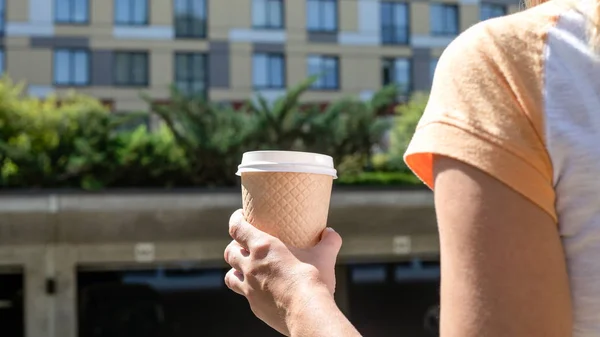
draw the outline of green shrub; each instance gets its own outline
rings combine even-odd
[[[235,184],[237,181],[235,173],[243,152],[260,147],[257,137],[258,128],[257,119],[251,114],[236,111],[230,107],[220,107],[199,97],[186,97],[173,88],[170,103],[163,105],[150,103],[152,110],[160,116],[173,135],[175,143],[179,146],[187,162],[185,170],[191,184],[198,186],[226,186]],[[146,97],[147,101],[151,102],[150,98]]]
[[[145,186],[150,187],[170,187],[190,185],[190,167],[184,151],[178,146],[170,129],[162,124],[156,132],[150,132],[144,124],[131,132],[122,132],[118,136],[122,146],[117,152],[118,164],[119,169],[116,173],[115,185],[125,187]]]
[[[97,100],[74,94],[70,94],[59,102],[55,97],[49,97],[43,101],[22,95],[22,85],[14,85],[9,79],[3,79],[0,83],[0,173],[0,186],[9,187],[81,187],[91,189],[99,188],[109,183],[113,176],[115,152],[119,145],[111,132],[114,127],[114,122],[108,112]]]
[[[407,171],[408,169],[404,163],[403,156],[413,136],[419,121],[424,112],[427,102],[428,96],[424,93],[415,93],[406,104],[399,105],[396,110],[397,115],[395,119],[390,138],[390,147],[388,153],[388,157],[389,161],[388,165],[390,170],[399,171]]]
[[[301,97],[314,81],[313,76],[290,90],[286,94],[271,104],[261,97],[239,110],[209,102],[200,97],[187,97],[173,90],[168,104],[153,104],[151,98],[145,97],[149,104],[149,111],[125,116],[112,114],[95,99],[72,93],[63,98],[49,97],[43,100],[23,95],[22,85],[16,85],[6,78],[0,81],[0,188],[82,188],[88,190],[98,190],[106,188],[141,187],[233,186],[239,182],[234,174],[244,151],[263,149],[296,150],[330,154],[335,160],[340,184],[409,185],[419,181],[399,165],[394,165],[394,158],[401,152],[404,141],[399,133],[410,129],[412,114],[400,114],[394,127],[394,136],[390,153],[372,155],[372,150],[390,126],[386,120],[380,118],[380,113],[394,102],[398,88],[386,87],[376,93],[372,99],[364,102],[350,97],[334,101],[323,110],[320,106],[301,103]],[[147,118],[149,113],[156,113],[164,123],[156,130],[151,132],[145,125],[132,128],[130,122],[141,117]]]
[[[410,172],[362,172],[362,173],[355,175],[340,176],[336,182],[339,185],[357,185],[380,186],[421,186],[422,184],[420,180]]]

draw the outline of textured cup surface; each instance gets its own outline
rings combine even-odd
[[[301,248],[306,248],[314,246],[319,242],[321,233],[326,227],[332,188],[333,177],[329,175],[306,173],[284,172],[248,172],[241,174],[243,206],[245,216],[247,221],[261,230],[277,237],[285,243],[289,245]]]

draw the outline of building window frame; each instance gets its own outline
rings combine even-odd
[[[314,32],[331,33],[338,32],[339,28],[339,5],[338,0],[306,0],[306,27],[309,32]],[[327,6],[333,6],[333,27],[326,27],[327,25],[328,18],[326,18],[327,14]],[[315,26],[309,21],[311,9],[311,6],[315,6],[317,13],[318,18],[317,19],[318,21]]]
[[[145,26],[149,25],[150,12],[151,8],[148,0],[114,0],[113,4],[114,6],[114,26]],[[127,18],[121,19],[119,14],[118,16],[119,4],[120,2],[125,2],[128,8],[129,14]],[[144,11],[142,19],[136,18],[135,12],[139,5],[142,5],[143,11]]]
[[[434,58],[430,59],[429,69],[430,73],[430,83],[433,84],[433,81],[439,58]]]
[[[407,2],[386,1],[380,2],[381,34],[381,38],[382,44],[391,45],[408,45],[410,41],[410,19],[409,6]],[[405,13],[404,20],[404,24],[399,25],[397,24],[400,19],[398,16],[398,8],[403,8]],[[384,19],[385,15],[389,15],[388,19],[392,24],[385,24]],[[387,34],[388,31],[391,34]]]
[[[441,3],[437,2],[430,4],[430,22],[438,22],[442,21],[441,25],[443,28],[439,30],[435,28],[438,28],[434,25],[430,24],[430,32],[432,36],[446,37],[450,37],[457,36],[460,31],[460,19],[459,8],[458,4],[450,3]],[[456,22],[456,26],[451,29],[447,29],[449,25],[447,18],[448,11],[452,11],[453,20]],[[443,18],[434,18],[434,14],[435,8],[439,8],[442,12]]]
[[[480,3],[480,19],[481,21],[490,19],[507,15],[508,11],[508,6],[501,4],[485,2]],[[484,13],[488,8],[490,12],[493,12],[498,10],[502,14],[490,15],[484,15]]]
[[[284,53],[267,53],[259,52],[253,54],[253,71],[252,75],[253,81],[253,87],[256,89],[282,89],[286,88],[286,59]],[[258,68],[257,64],[262,57],[265,62],[266,79],[264,84],[258,83],[257,76],[257,72]],[[279,62],[281,78],[277,79],[275,77],[276,75],[273,67],[278,65],[273,62]]]
[[[114,86],[119,87],[148,87],[150,82],[150,53],[147,51],[140,51],[142,50],[129,51],[121,50],[114,53],[113,80]],[[135,69],[132,65],[137,62],[133,59],[141,57],[145,61],[144,78],[142,81],[135,81]],[[118,73],[119,69],[118,62],[120,57],[127,57],[128,64],[125,68],[129,69],[129,73],[127,79],[120,82]]]
[[[0,76],[3,76],[6,72],[6,53],[5,48],[0,48]]]
[[[307,60],[307,72],[309,76],[319,75],[319,77],[311,86],[311,90],[332,91],[341,90],[340,57],[336,55],[320,54],[309,54]],[[334,62],[334,67],[335,73],[328,78],[323,74],[327,72],[327,62]],[[317,72],[312,71],[311,66],[311,62],[315,62],[318,61],[318,67],[321,70]],[[331,83],[332,78],[336,82]]]
[[[181,93],[187,96],[197,96],[199,95],[204,98],[208,97],[209,76],[208,57],[207,53],[199,52],[177,51],[174,55],[174,85],[179,91]],[[186,62],[187,66],[184,72],[179,72],[180,62],[183,58]],[[203,68],[199,71],[195,69],[196,63],[196,59],[199,59],[201,64],[200,67]],[[202,90],[198,91],[194,90],[194,88],[198,83],[202,83]],[[198,71],[201,74],[198,79],[197,77]],[[184,84],[185,89],[184,90],[180,84]]]
[[[260,29],[265,29],[280,30],[285,28],[285,4],[283,0],[252,0],[252,24],[253,28]],[[261,12],[264,17],[264,23],[257,23],[257,12]],[[276,12],[278,16],[278,20],[273,20],[272,14]],[[277,8],[272,8],[275,6]]]
[[[57,86],[76,87],[80,87],[89,86],[91,83],[91,54],[89,49],[85,48],[57,48],[53,50],[53,85]],[[67,68],[68,66],[67,75],[68,79],[64,81],[60,80],[57,78],[59,70],[59,53],[66,53],[66,57],[68,57]],[[81,55],[85,56],[85,81],[79,81],[75,78],[77,74],[82,74],[81,70],[77,68],[78,64],[76,58]]]
[[[2,36],[5,34],[6,26],[6,4],[7,0],[0,0],[0,36]]]
[[[398,89],[400,96],[404,97],[408,97],[413,90],[414,83],[413,72],[413,59],[406,57],[384,57],[381,62],[382,80],[382,86],[393,85],[400,85]],[[398,81],[398,69],[400,61],[406,62],[407,74],[408,82],[403,88],[401,85],[403,84]],[[386,79],[386,72],[388,72],[388,75]]]
[[[90,6],[90,0],[55,0],[54,5],[54,21],[56,24],[79,25],[88,25],[90,22],[90,15],[91,11]],[[65,2],[68,8],[68,12],[65,18],[60,17],[60,3]],[[84,7],[84,19],[79,19],[75,17],[76,9],[78,5]]]
[[[175,34],[175,38],[203,39],[207,38],[208,24],[208,0],[173,0],[173,18]],[[182,12],[188,13],[192,13],[192,15],[182,18],[178,18],[178,12],[180,11],[180,7],[186,8]],[[199,33],[195,31],[194,27],[195,20],[203,22]],[[185,24],[186,29],[182,29],[181,24]]]

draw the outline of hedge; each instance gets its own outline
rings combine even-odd
[[[148,103],[148,110],[126,116],[111,114],[98,100],[73,93],[61,98],[51,97],[42,100],[24,95],[22,86],[5,78],[0,81],[0,189],[71,188],[98,190],[109,188],[149,187],[153,188],[233,186],[239,183],[234,173],[243,152],[261,149],[275,149],[319,152],[333,156],[340,175],[339,184],[406,185],[421,184],[402,165],[401,154],[406,144],[395,140],[398,127],[395,123],[404,123],[401,118],[383,119],[379,117],[396,99],[397,88],[386,87],[377,92],[371,100],[363,101],[350,97],[337,100],[325,107],[301,104],[301,98],[315,79],[311,78],[288,91],[286,95],[272,103],[259,96],[239,109],[209,102],[200,97],[184,96],[173,89],[168,104],[154,104],[150,97],[143,97]],[[123,129],[123,125],[144,114],[157,114],[163,123],[152,131],[143,125],[131,130]],[[384,155],[373,156],[373,150],[390,127],[392,131],[391,144]]]

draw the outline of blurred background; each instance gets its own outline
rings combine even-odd
[[[245,299],[229,291],[222,283],[226,268],[221,255],[228,241],[227,219],[241,204],[239,182],[234,173],[243,151],[261,149],[313,151],[333,155],[339,176],[334,187],[329,222],[345,238],[337,269],[336,302],[364,336],[373,337],[400,336],[421,337],[436,336],[439,299],[439,250],[432,196],[405,166],[401,158],[424,109],[438,58],[459,33],[479,22],[519,11],[517,0],[0,0],[0,187],[0,324],[3,337],[273,336],[278,335],[253,316]]]

